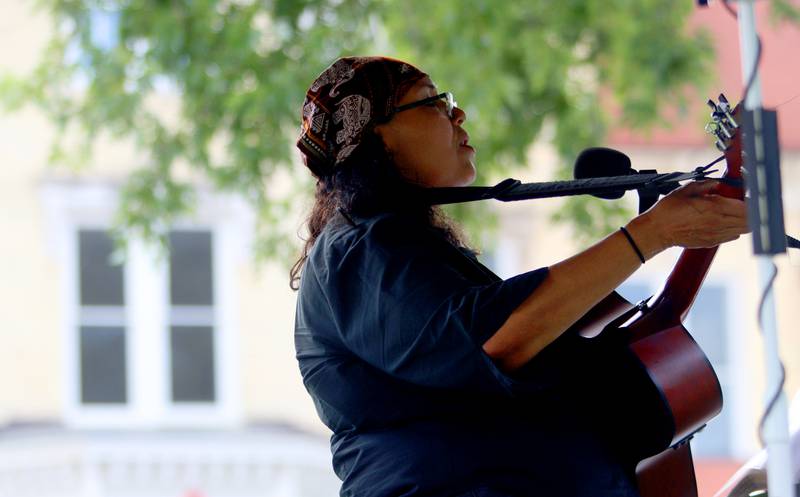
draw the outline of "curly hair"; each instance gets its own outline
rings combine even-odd
[[[374,131],[366,132],[360,145],[353,154],[330,175],[317,176],[314,204],[305,222],[308,230],[308,237],[304,242],[300,256],[290,270],[290,288],[298,291],[302,269],[315,242],[325,227],[338,212],[366,217],[385,212],[402,212],[418,218],[422,224],[440,232],[451,244],[477,254],[468,244],[461,228],[437,206],[433,206],[421,200],[424,196],[419,194],[420,186],[413,184],[403,177],[395,165],[394,158],[381,139]]]

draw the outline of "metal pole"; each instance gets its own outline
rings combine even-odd
[[[782,374],[778,343],[775,304],[771,289],[764,301],[763,313],[759,317],[763,322],[763,332],[764,354],[767,381],[766,394],[768,400],[780,388],[778,400],[765,420],[763,436],[767,451],[767,480],[769,497],[795,497],[793,488],[788,423],[788,403],[785,393],[780,385]],[[762,107],[761,81],[756,67],[757,41],[755,21],[754,0],[740,0],[738,11],[739,29],[743,80],[746,85],[752,73],[756,71],[754,80],[745,98],[744,106],[747,111]],[[759,280],[765,289],[771,278],[773,268],[772,255],[758,255]]]

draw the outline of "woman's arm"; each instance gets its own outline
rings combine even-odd
[[[622,232],[617,231],[585,250],[552,266],[546,279],[521,304],[491,338],[484,343],[483,348],[502,370],[509,372],[519,368],[549,344],[624,281],[641,265],[641,261]],[[684,186],[664,198],[648,211],[634,219],[625,226],[647,260],[670,246],[696,247],[708,247],[732,240],[747,231],[745,202],[707,193],[716,185],[716,181],[703,181]]]

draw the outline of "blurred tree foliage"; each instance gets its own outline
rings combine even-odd
[[[97,137],[133,138],[147,160],[124,186],[116,233],[121,242],[129,232],[162,239],[167,225],[194,205],[194,184],[176,177],[176,164],[182,162],[206,176],[219,189],[242,193],[259,213],[258,254],[288,260],[295,254],[296,225],[282,231],[277,228],[299,193],[307,205],[313,190],[308,174],[296,167],[295,143],[305,88],[339,55],[379,53],[409,60],[430,74],[439,87],[453,92],[469,116],[466,126],[477,149],[480,173],[476,185],[496,181],[525,164],[528,148],[547,124],[562,160],[560,177],[568,177],[572,160],[583,147],[601,144],[610,118],[598,105],[601,88],[622,111],[618,119],[630,127],[644,127],[656,122],[664,104],[680,103],[687,87],[699,87],[706,78],[712,51],[709,39],[701,32],[688,33],[685,24],[694,2],[665,0],[571,0],[547,1],[488,0],[116,0],[38,0],[54,21],[53,38],[33,72],[21,78],[3,77],[0,90],[7,105],[38,104],[63,135],[76,128],[85,139],[81,150],[66,150],[61,139],[52,144],[52,163],[84,163]],[[573,222],[577,232],[593,237],[612,229],[632,213],[615,203],[571,197],[559,217]],[[179,102],[179,115],[168,119],[146,102],[155,94],[173,95]],[[487,220],[486,206],[466,204],[452,209],[461,220]],[[291,189],[272,188],[283,177],[293,178]],[[224,143],[225,154],[212,154],[212,143]]]
[[[772,0],[771,2],[770,19],[774,25],[781,21],[787,20],[794,23],[800,23],[800,3],[796,0]]]

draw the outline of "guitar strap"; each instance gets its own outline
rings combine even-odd
[[[660,195],[666,194],[678,187],[681,181],[706,179],[712,171],[708,171],[709,166],[699,167],[691,172],[682,172],[658,174],[653,170],[644,170],[633,175],[591,178],[575,180],[532,183],[523,183],[513,178],[509,178],[489,187],[451,187],[425,188],[420,192],[431,205],[440,205],[494,199],[505,202],[534,199],[588,194],[593,195],[636,190],[639,195],[639,214],[643,213],[657,202]],[[741,188],[743,184],[742,180],[727,178],[712,178],[728,185]],[[788,248],[800,249],[800,240],[786,235]]]
[[[664,194],[678,187],[680,181],[706,179],[708,174],[715,171],[708,171],[703,168],[699,168],[694,171],[685,173],[657,173],[650,171],[643,171],[633,175],[587,178],[574,180],[532,183],[522,183],[518,180],[511,178],[502,181],[493,186],[473,187],[475,186],[426,188],[420,192],[431,205],[438,205],[493,199],[506,202],[513,201],[587,194],[596,195],[600,194],[619,193],[630,190],[639,190]]]

